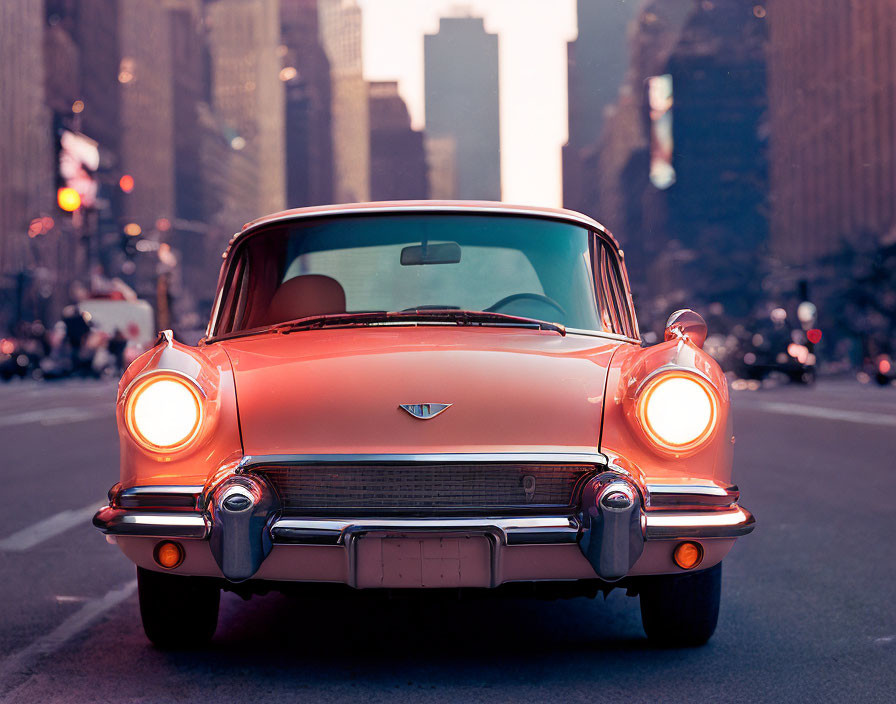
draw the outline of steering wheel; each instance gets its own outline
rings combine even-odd
[[[546,304],[558,311],[564,319],[567,314],[563,307],[558,303],[552,299],[544,295],[532,293],[520,293],[507,296],[501,299],[485,310],[489,312],[500,312],[500,309],[510,304],[518,301],[531,300]]]

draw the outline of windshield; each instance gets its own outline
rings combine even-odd
[[[595,292],[591,255],[591,231],[578,225],[532,217],[449,214],[427,214],[342,216],[277,225],[247,237],[235,250],[216,335],[252,330],[312,316],[346,313],[457,310],[497,313],[546,321],[581,329],[604,330]]]

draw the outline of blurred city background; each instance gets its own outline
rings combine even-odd
[[[710,322],[709,350],[743,388],[770,378],[809,382],[819,373],[890,383],[896,328],[896,7],[892,0],[473,0],[461,5],[445,0],[2,0],[0,21],[0,379],[112,375],[152,340],[157,329],[170,327],[187,343],[202,337],[224,246],[245,221],[276,210],[334,202],[401,199],[488,199],[568,207],[593,216],[614,232],[624,248],[646,343],[656,341],[666,316],[680,306],[694,307]]]

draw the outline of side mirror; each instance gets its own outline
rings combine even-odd
[[[690,309],[682,309],[673,313],[666,322],[664,338],[667,341],[682,337],[686,337],[695,345],[702,348],[707,336],[707,325],[702,316]]]

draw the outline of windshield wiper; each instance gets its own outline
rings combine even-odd
[[[512,327],[528,327],[555,331],[565,336],[566,330],[563,325],[536,319],[493,312],[450,309],[390,312],[380,311],[349,313],[337,313],[311,316],[270,326],[267,331],[287,333],[299,330],[359,325],[372,325],[384,323],[416,322],[453,323],[459,325],[492,325]]]

